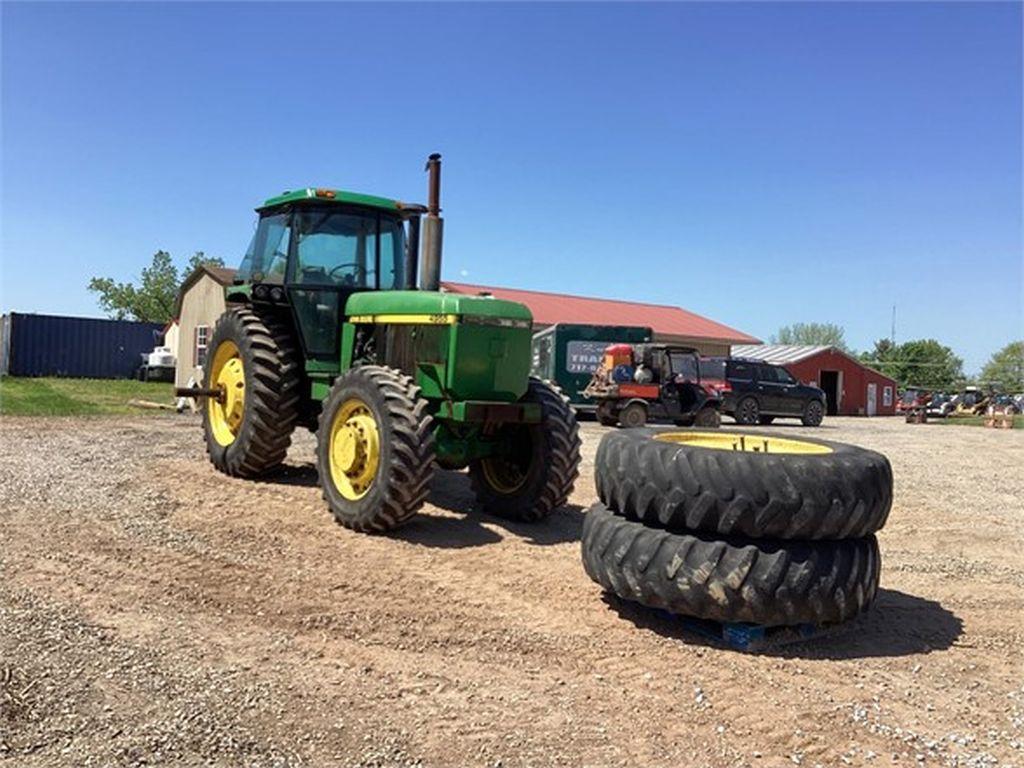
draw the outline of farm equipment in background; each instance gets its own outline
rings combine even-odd
[[[929,402],[932,396],[931,390],[915,386],[908,386],[902,392],[896,402],[895,410],[897,415],[905,415],[912,410],[916,412],[919,409],[926,409]]]
[[[955,407],[952,397],[943,393],[935,393],[930,399],[926,407],[926,413],[928,418],[945,418],[951,414]]]
[[[641,427],[651,419],[667,419],[680,426],[719,427],[721,397],[713,387],[700,383],[699,355],[693,348],[661,344],[613,344],[605,350],[602,361],[583,394],[595,403],[599,422],[605,426]]]
[[[318,480],[327,504],[340,524],[361,531],[388,531],[410,518],[427,499],[435,464],[451,469],[467,467],[479,506],[490,513],[519,520],[540,520],[566,502],[578,474],[580,443],[574,412],[555,386],[529,376],[532,317],[525,305],[490,297],[440,293],[442,220],[440,216],[440,155],[430,155],[428,206],[333,189],[307,188],[283,193],[258,208],[259,222],[234,284],[224,289],[229,306],[212,333],[202,387],[178,389],[180,396],[201,398],[208,456],[216,468],[228,475],[257,478],[281,465],[297,424],[316,431]]]
[[[954,408],[950,414],[952,416],[977,416],[985,413],[989,405],[994,393],[977,386],[968,386],[952,399]]]
[[[654,336],[651,327],[571,324],[555,324],[535,333],[532,342],[532,364],[531,373],[538,378],[554,382],[569,399],[571,405],[578,411],[593,412],[596,406],[583,396],[583,392],[600,364],[605,348],[614,343],[632,344],[650,342]]]

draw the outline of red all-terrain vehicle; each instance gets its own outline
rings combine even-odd
[[[582,394],[597,404],[597,417],[602,424],[610,426],[618,424],[624,427],[639,427],[654,419],[666,419],[680,426],[719,427],[721,398],[716,388],[700,383],[699,355],[694,348],[662,344],[614,344],[605,349],[601,365]]]

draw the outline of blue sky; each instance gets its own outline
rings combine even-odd
[[[859,350],[890,332],[891,306],[898,305],[897,340],[933,336],[952,346],[975,372],[993,350],[1024,334],[1022,316],[1021,4],[1013,4],[485,4],[34,4],[2,3],[2,209],[0,309],[99,315],[85,284],[92,275],[135,277],[156,249],[169,250],[180,262],[199,249],[236,264],[251,234],[254,207],[265,197],[296,186],[328,185],[415,200],[425,197],[424,157],[434,150],[444,153],[445,279],[677,304],[766,339],[783,324],[801,321],[837,322]]]

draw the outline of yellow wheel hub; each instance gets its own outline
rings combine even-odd
[[[492,489],[501,494],[513,494],[522,488],[526,481],[526,474],[508,460],[500,457],[488,457],[481,460],[480,465],[485,478]]]
[[[710,449],[733,451],[760,452],[771,454],[825,454],[832,453],[832,449],[826,446],[806,441],[786,438],[770,437],[763,437],[753,434],[742,434],[722,432],[665,432],[654,436],[657,440]]]
[[[332,482],[344,498],[351,500],[357,500],[366,494],[371,487],[380,463],[380,444],[379,431],[374,417],[368,406],[359,398],[351,398],[343,403],[332,420],[330,430],[329,453],[328,457]]]
[[[236,438],[243,422],[245,407],[245,374],[240,350],[234,342],[226,340],[218,345],[209,364],[210,368],[209,385],[210,389],[220,389],[221,393],[219,398],[207,397],[208,419],[211,431],[216,442],[225,446],[230,445]]]

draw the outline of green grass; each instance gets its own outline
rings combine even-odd
[[[938,423],[950,425],[973,426],[983,426],[987,416],[954,416],[941,419],[929,419],[929,423]],[[1024,415],[1015,415],[1013,418],[1013,429],[1024,429]]]
[[[131,398],[163,403],[173,403],[173,387],[172,383],[141,382],[134,380],[107,380],[91,379],[2,377],[0,381],[0,415],[33,416],[58,416],[160,413],[162,411],[134,408],[126,404]]]

